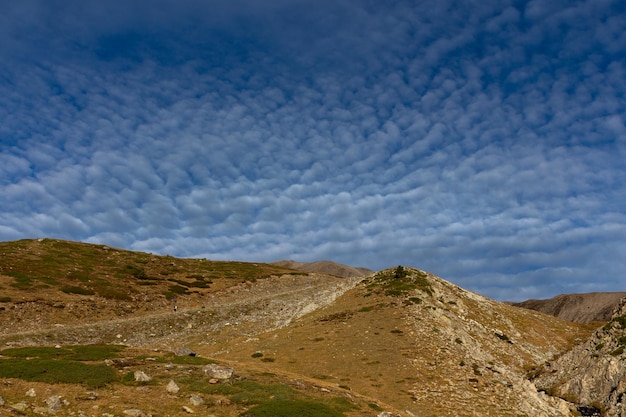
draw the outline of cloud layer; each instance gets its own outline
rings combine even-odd
[[[560,2],[440,2],[398,1],[383,5],[354,0],[237,2],[159,1],[66,2],[33,0],[0,6],[0,54],[4,63],[0,77],[0,240],[50,236],[171,255],[257,261],[326,259],[376,269],[402,264],[419,267],[495,298],[513,300],[572,292],[623,290],[626,219],[625,160],[626,14],[618,1]]]

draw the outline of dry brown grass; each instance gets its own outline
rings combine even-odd
[[[162,352],[186,345],[202,356],[232,365],[243,379],[260,384],[284,384],[314,399],[345,398],[356,406],[344,412],[346,416],[375,415],[382,409],[406,416],[405,409],[419,416],[492,416],[551,415],[545,400],[537,399],[524,383],[527,373],[588,337],[593,328],[566,322],[546,315],[501,304],[469,292],[423,271],[391,269],[366,279],[351,290],[344,292],[360,280],[304,273],[269,265],[176,259],[69,242],[43,240],[0,244],[0,254],[7,254],[0,265],[0,286],[4,299],[0,301],[5,319],[1,343],[23,344],[121,343]],[[113,386],[110,393],[84,406],[98,406],[96,415],[120,413],[113,402],[149,409],[151,399],[163,390],[162,385],[141,387],[124,385]],[[90,280],[104,287],[128,287],[133,301],[99,296],[101,288],[88,286]],[[180,415],[185,398],[168,398],[160,415]],[[233,405],[202,409],[217,416],[234,416],[246,409]],[[164,382],[168,374],[181,378],[194,369],[177,368],[177,374],[144,364]],[[174,284],[186,290],[176,297],[180,310],[174,314],[168,294]],[[66,286],[81,286],[96,293],[92,295],[61,291]],[[211,393],[214,403],[227,394]],[[199,389],[188,377],[187,390]],[[81,388],[67,388],[76,398]],[[15,334],[16,323],[25,332]],[[24,388],[21,381],[13,381],[14,386]],[[60,387],[41,388],[52,392]]]

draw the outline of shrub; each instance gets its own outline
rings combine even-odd
[[[112,288],[108,286],[101,286],[97,289],[97,293],[101,296],[108,299],[118,300],[125,301],[131,301],[132,297],[128,293]]]
[[[368,406],[374,410],[377,411],[383,411],[383,407],[382,409],[378,404],[374,403],[368,403]]]
[[[62,286],[60,290],[65,293],[69,294],[88,295],[94,295],[95,291],[81,287],[75,286]]]
[[[168,287],[168,291],[165,293],[166,299],[170,300],[176,298],[176,296],[186,294],[188,293],[188,289],[182,286],[178,285],[172,285]]]
[[[407,275],[407,274],[403,267],[399,265],[395,270],[394,273],[394,278],[397,279],[402,279],[406,277]]]

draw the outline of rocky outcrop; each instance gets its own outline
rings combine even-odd
[[[617,306],[610,321],[605,325],[597,330],[588,341],[576,347],[555,361],[546,365],[539,376],[534,382],[538,388],[551,394],[579,404],[586,409],[596,409],[608,417],[626,417],[626,355],[624,351],[626,347],[626,297]]]

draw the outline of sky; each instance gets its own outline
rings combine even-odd
[[[375,270],[401,265],[427,270],[462,287],[496,299],[512,301],[594,291],[626,291],[626,4],[621,0],[437,0],[107,0],[0,0],[0,241],[45,237],[110,245],[119,248],[183,257],[262,262],[290,259],[306,262],[325,259]]]

